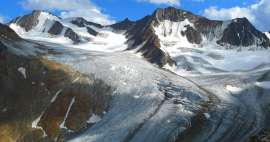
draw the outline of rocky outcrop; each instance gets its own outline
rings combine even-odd
[[[20,40],[21,39],[17,34],[16,32],[15,32],[8,26],[0,23],[0,38],[14,40]]]
[[[97,32],[91,28],[89,27],[85,27],[87,28],[87,32],[91,35],[96,36],[98,35],[98,32]]]
[[[91,22],[88,21],[83,18],[79,17],[72,19],[70,22],[75,25],[79,27],[84,27],[88,30],[87,31],[90,35],[97,36],[98,32],[94,29],[92,28],[103,28],[103,26],[99,24]]]
[[[53,35],[57,35],[61,34],[64,29],[64,27],[60,22],[56,21],[54,23],[48,31],[48,33],[52,34]]]
[[[264,130],[262,131],[257,135],[250,138],[249,142],[269,142],[270,140],[270,131],[269,130],[267,131],[268,130]]]
[[[172,7],[169,7],[164,9],[159,9],[154,12],[155,21],[155,25],[159,24],[160,21],[167,20],[175,22],[180,22],[186,19],[191,22],[194,26],[194,28],[189,26],[187,32],[187,39],[192,43],[200,44],[203,41],[201,36],[205,36],[209,40],[215,38],[220,39],[216,42],[222,46],[226,44],[234,46],[250,46],[254,45],[266,48],[270,47],[270,43],[268,38],[264,34],[258,30],[245,18],[239,18],[231,20],[223,32],[222,25],[226,25],[227,21],[210,20],[200,16],[198,16],[190,12]]]
[[[34,10],[33,12],[27,15],[21,17],[17,17],[15,20],[11,21],[11,23],[15,23],[21,27],[25,29],[26,32],[27,30],[27,32],[31,30],[32,29],[34,28],[32,27],[38,26],[36,25],[40,22],[39,21],[38,19],[42,11],[38,10]]]
[[[116,30],[127,30],[131,28],[135,25],[135,22],[130,20],[127,18],[126,19],[118,23],[116,23],[112,25],[108,26],[111,27]]]
[[[153,14],[135,22],[134,24],[130,24],[131,26],[126,33],[128,38],[129,49],[139,48],[137,51],[143,53],[143,56],[147,58],[151,62],[155,63],[162,66],[168,63],[173,64],[174,63],[168,54],[160,49],[160,39],[156,34],[154,28],[159,26],[162,22],[167,21],[179,23],[188,21],[191,24],[184,25],[184,29],[178,29],[183,37],[186,37],[189,43],[198,45],[202,44],[204,38],[207,42],[211,43],[215,42],[221,46],[245,46],[254,46],[266,48],[270,47],[270,42],[266,35],[261,32],[254,27],[246,18],[241,18],[235,19],[231,21],[226,21],[210,20],[206,18],[196,15],[190,12],[172,7],[161,9],[157,9]],[[115,25],[122,24],[120,23]]]
[[[76,33],[70,28],[67,28],[64,34],[64,37],[68,37],[70,39],[76,44],[81,42],[81,40],[80,36]]]
[[[70,39],[75,43],[77,43],[81,42],[81,40],[80,36],[71,29],[62,25],[60,22],[56,21],[55,21],[51,28],[48,30],[48,34],[49,33],[53,35],[59,35],[63,33],[64,35],[64,37],[66,37]]]
[[[32,47],[43,49],[43,47],[34,47],[39,45],[31,43],[22,44],[27,41],[21,40],[6,40],[14,37],[19,38],[8,26],[0,25],[0,33],[5,34],[5,38],[0,37],[0,88],[1,92],[0,99],[0,141],[7,142],[26,142],[49,141],[62,141],[62,136],[68,135],[72,132],[80,131],[91,126],[93,122],[88,122],[89,118],[95,115],[102,117],[104,112],[109,108],[110,96],[112,91],[110,86],[107,85],[103,82],[91,76],[86,76],[67,66],[43,58],[39,56],[31,56],[19,55],[17,50],[15,54],[10,48],[23,48],[25,50],[32,50]],[[10,47],[15,44],[5,44],[9,42],[17,42],[18,47]]]
[[[72,18],[71,23],[80,27],[94,26],[95,27],[100,28],[104,27],[102,25],[92,22],[88,21],[81,17],[78,17],[73,19]]]
[[[14,20],[10,22],[10,25],[14,24],[21,27],[21,28],[25,29],[26,32],[31,32],[30,30],[34,29],[36,31],[34,32],[48,33],[52,35],[62,35],[72,40],[75,44],[80,42],[82,41],[80,36],[70,28],[65,26],[61,23],[61,18],[55,16],[49,13],[42,11],[33,11],[32,13],[21,17],[19,17]],[[39,19],[44,19],[40,21],[39,20]],[[37,29],[34,28],[37,27]],[[42,18],[39,17],[41,16]],[[39,27],[38,25],[39,23]]]
[[[232,20],[232,21],[224,31],[221,39],[217,41],[217,43],[222,45],[224,44],[228,44],[236,46],[252,46],[250,45],[260,46],[266,48],[270,47],[270,42],[266,35],[259,31],[245,18],[239,18]]]
[[[138,48],[137,52],[141,52],[145,58],[149,60],[152,63],[154,63],[160,66],[162,66],[166,64],[166,63],[173,64],[173,62],[167,53],[163,52],[160,48],[160,41],[155,33],[153,28],[152,25],[152,17],[150,16],[148,16],[144,18],[136,22],[136,23],[132,28],[127,31],[127,35],[129,46],[128,50],[135,49],[133,48]]]
[[[182,35],[187,37],[187,40],[191,43],[196,44],[200,44],[202,41],[201,33],[196,30],[192,27],[188,25],[184,27],[186,27],[186,30],[181,32]]]

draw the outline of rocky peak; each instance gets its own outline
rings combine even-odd
[[[127,18],[122,21],[118,23],[116,23],[112,25],[109,26],[116,30],[127,30],[132,27],[135,23],[135,22],[130,20]]]
[[[200,18],[200,16],[198,16],[188,11],[182,10],[183,9],[178,9],[173,7],[169,7],[167,8],[161,9],[161,8],[156,10],[152,15],[155,19],[155,20],[159,21],[168,20],[175,22],[185,21],[183,20],[188,19],[190,21],[194,21],[196,19]]]
[[[38,24],[39,21],[38,20],[39,15],[40,17],[41,11],[37,10],[34,10],[33,12],[27,15],[20,17],[16,18],[13,22],[12,20],[11,23],[15,23],[21,27],[25,29],[25,31],[29,32],[27,31],[29,31]]]
[[[71,22],[71,23],[80,27],[93,26],[97,27],[98,28],[102,28],[103,26],[99,24],[92,22],[90,22],[85,19],[81,17],[76,17],[72,19]]]
[[[33,10],[31,13],[20,17],[18,17],[14,20],[10,22],[10,24],[14,24],[13,23],[23,28],[27,32],[31,30],[35,27],[41,22],[45,22],[47,18],[48,19],[60,19],[60,18],[48,12],[39,10]],[[40,16],[45,16],[42,18],[40,18]],[[40,21],[40,19],[42,19],[45,21]]]
[[[261,32],[254,27],[249,21],[247,18],[236,18],[235,20],[234,18],[224,31],[222,37],[217,43],[221,45],[228,44],[235,46],[249,46],[253,45],[265,47],[265,48],[270,47],[270,42],[266,35]]]
[[[8,39],[17,40],[22,39],[8,26],[0,23],[0,39]]]

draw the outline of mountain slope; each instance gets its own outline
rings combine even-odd
[[[86,128],[97,121],[89,121],[91,117],[102,117],[103,113],[107,109],[110,98],[111,88],[103,82],[90,76],[86,76],[66,65],[60,64],[42,57],[50,52],[47,47],[37,43],[27,41],[21,38],[12,30],[8,26],[0,24],[0,88],[1,92],[0,99],[0,141],[7,142],[24,141],[28,142],[47,141],[62,141],[63,137],[73,131],[79,131]],[[52,54],[62,54],[54,52]],[[94,104],[93,102],[99,102]]]
[[[110,51],[109,49],[113,49],[113,51],[133,50],[141,54],[149,61],[162,67],[167,64],[171,66],[177,65],[177,58],[173,57],[175,52],[181,52],[176,49],[182,47],[190,47],[194,48],[199,47],[206,47],[210,46],[216,49],[220,48],[229,49],[236,49],[240,48],[247,49],[258,49],[263,48],[267,49],[270,45],[269,38],[263,33],[259,31],[245,18],[240,18],[227,21],[223,21],[211,20],[184,10],[169,7],[167,8],[155,10],[152,15],[147,16],[137,21],[131,21],[127,19],[112,25],[105,26],[91,22],[79,17],[63,19],[42,11],[33,11],[31,14],[20,17],[14,20],[10,23],[10,27],[12,28],[23,37],[33,39],[63,43],[64,44],[70,44],[67,39],[71,40],[75,47],[92,50],[106,51]],[[126,38],[122,37],[124,31]],[[81,44],[83,46],[76,46]],[[52,35],[57,37],[51,37]]]
[[[58,36],[62,36],[67,38],[71,40],[75,43],[78,43],[83,41],[84,39],[76,33],[70,28],[64,25],[61,22],[62,19],[51,14],[43,11],[33,11],[32,13],[21,17],[19,17],[14,20],[10,22],[10,27],[23,37],[28,36],[42,36],[42,34],[46,35],[47,36],[51,35]]]
[[[204,47],[209,45],[213,46],[229,48],[236,48],[236,46],[248,47],[252,46],[257,47],[266,48],[270,47],[270,42],[268,38],[263,33],[259,31],[245,18],[234,19],[230,21],[220,21],[210,20],[200,16],[195,15],[187,11],[182,10],[171,7],[163,9],[157,9],[153,14],[142,19],[136,22],[134,26],[127,31],[127,37],[129,41],[130,49],[138,48],[138,51],[143,53],[144,56],[152,62],[162,66],[168,63],[171,64],[175,61],[170,60],[170,54],[167,50],[173,47],[171,46],[186,47]]]
[[[170,30],[176,27],[184,27],[186,37],[198,37],[194,25],[188,19],[178,23],[162,20],[162,24],[153,26],[154,18],[150,16],[138,21],[127,30],[125,39],[122,30],[118,33],[109,26],[99,28],[87,25],[99,33],[88,43],[84,43],[87,50],[83,50],[81,45],[58,44],[46,41],[26,40],[21,38],[7,26],[0,24],[0,92],[0,141],[11,142],[19,141],[34,142],[45,141],[96,142],[127,141],[138,142],[165,142],[169,141],[176,142],[214,142],[218,141],[231,142],[244,142],[249,141],[251,137],[256,136],[260,137],[269,128],[270,100],[269,83],[270,79],[269,50],[254,51],[241,51],[218,49],[216,43],[211,47],[198,48],[198,44],[191,43],[185,38],[186,44],[193,47],[181,47],[177,42],[183,42],[182,30]],[[214,73],[188,76],[184,76],[153,65],[140,56],[128,51],[123,51],[126,47],[125,42],[128,38],[131,50],[139,50],[154,63],[164,64],[171,58],[175,60],[176,65],[192,70],[210,68],[220,73]],[[88,35],[84,23],[82,28],[67,21],[66,24],[78,33]],[[231,71],[226,71],[211,68],[220,66],[227,68],[232,65],[245,70]],[[259,66],[254,69],[245,69],[245,63],[260,62]],[[213,35],[221,35],[213,29]],[[161,29],[169,29],[168,31],[159,29],[159,25],[163,25]],[[200,41],[200,38],[195,38],[194,42]],[[164,34],[155,34],[160,30]],[[152,46],[144,46],[141,42]],[[215,27],[218,22],[210,25]],[[165,38],[174,36],[178,38]],[[126,28],[126,23],[121,26]],[[120,46],[120,50],[114,50]],[[137,44],[142,46],[131,46]],[[108,50],[108,54],[104,49]]]

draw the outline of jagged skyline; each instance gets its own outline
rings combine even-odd
[[[221,1],[213,0],[167,0],[129,0],[124,2],[119,0],[108,0],[104,1],[92,0],[61,0],[57,1],[45,0],[12,0],[10,1],[2,2],[0,9],[0,22],[8,22],[15,17],[23,15],[35,9],[47,10],[61,17],[73,17],[78,16],[83,17],[91,21],[103,24],[110,24],[117,21],[121,21],[122,19],[129,18],[132,20],[137,20],[143,17],[148,14],[151,14],[155,9],[160,7],[163,8],[168,6],[172,6],[190,11],[196,14],[204,16],[211,19],[216,19],[225,20],[232,19],[238,17],[247,17],[256,27],[262,31],[269,31],[270,29],[268,26],[270,24],[270,20],[263,18],[270,15],[269,9],[267,10],[270,6],[270,2],[266,0],[248,0],[244,1],[234,0],[219,0]]]

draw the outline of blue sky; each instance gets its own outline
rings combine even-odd
[[[155,4],[144,2],[138,2],[135,0],[93,0],[95,3],[105,9],[106,12],[109,13],[118,20],[123,18],[128,17],[134,20],[141,18],[147,14],[151,14],[156,8],[162,7],[166,7],[169,5],[165,4]],[[227,8],[237,6],[242,6],[244,1],[240,0],[205,0],[205,2],[199,2],[195,0],[194,1],[190,0],[182,0],[180,6],[176,5],[174,6],[177,7],[182,8],[186,10],[188,10],[201,15],[203,12],[203,10],[211,6],[214,6]],[[257,0],[246,0],[245,2],[249,3],[248,4],[252,3]],[[232,1],[230,2],[227,1]]]
[[[23,15],[29,12],[34,9],[41,9],[50,11],[62,17],[82,16],[89,20],[96,22],[102,23],[106,24],[112,22],[119,21],[127,17],[133,20],[139,19],[147,15],[152,13],[156,8],[162,7],[173,6],[187,10],[197,14],[205,16],[211,19],[216,19],[227,20],[232,18],[241,17],[248,17],[249,20],[261,30],[270,30],[270,20],[265,20],[264,16],[270,17],[270,9],[266,10],[270,7],[270,0],[56,0],[9,0],[7,1],[2,1],[0,7],[0,22],[2,18],[6,22],[17,16]]]

